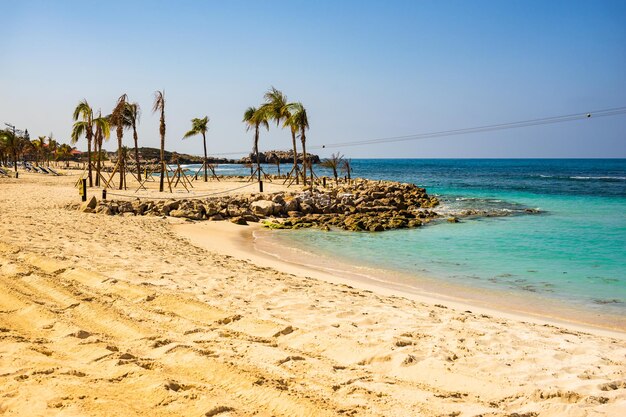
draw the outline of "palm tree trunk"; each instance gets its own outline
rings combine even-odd
[[[142,179],[141,176],[141,170],[139,158],[138,147],[138,137],[136,127],[133,122],[133,132],[135,156],[137,169],[138,180],[141,184]]]
[[[208,169],[207,162],[208,164],[206,141],[205,133],[203,132],[202,132],[204,148],[204,181],[207,182],[208,180]]]
[[[259,183],[261,181],[261,177],[260,160],[258,147],[259,135],[259,126],[257,123],[255,131],[255,150],[257,166],[257,175]]]
[[[88,152],[87,150],[88,156],[88,171],[89,187],[93,187],[92,171],[91,158],[91,145],[92,139],[90,135],[87,137],[88,147]]]
[[[101,143],[100,139],[97,139],[95,145],[96,150],[97,154],[96,159],[97,157],[96,168],[96,181],[95,179],[96,186],[100,186],[100,180],[101,160]]]
[[[13,155],[14,169],[17,174],[17,161],[18,157],[17,153],[17,149],[14,149],[13,151]]]
[[[165,126],[164,111],[164,107],[161,108],[160,131],[161,136],[160,151],[161,166],[160,171],[160,192],[163,192],[164,188],[164,182],[165,166],[164,155],[165,133]]]
[[[306,167],[309,162],[307,159],[306,146],[306,139],[304,127],[301,131],[301,140],[303,152],[303,161],[304,166],[303,173],[303,182],[306,187],[307,180],[306,175]],[[311,183],[313,179],[311,174],[311,176]]]
[[[298,186],[299,182],[298,169],[297,170],[298,165],[297,156],[296,132],[292,130],[291,132],[292,134],[292,140],[294,156],[294,166],[293,171],[296,179],[296,183]]]
[[[124,178],[123,166],[124,162],[122,156],[122,135],[119,134],[119,127],[118,129],[118,162],[117,160],[118,167],[118,171],[120,175],[119,186],[118,190],[122,190],[123,186],[123,176]]]

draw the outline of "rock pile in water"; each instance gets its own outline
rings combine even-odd
[[[314,191],[273,193],[215,197],[207,199],[157,200],[97,200],[93,197],[79,207],[80,211],[100,214],[130,216],[143,215],[179,217],[194,220],[228,220],[238,224],[263,221],[264,225],[271,228],[292,228],[319,227],[325,229],[333,227],[357,231],[380,231],[392,229],[418,227],[439,215],[431,209],[439,204],[437,198],[428,195],[424,189],[411,184],[383,181],[357,179],[350,183],[332,188],[321,188]]]

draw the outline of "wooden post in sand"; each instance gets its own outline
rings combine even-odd
[[[81,199],[84,203],[87,199],[87,179],[83,178],[81,181]]]

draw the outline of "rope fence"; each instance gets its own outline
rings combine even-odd
[[[134,195],[130,195],[124,194],[114,193],[107,191],[106,196],[115,196],[129,198],[149,199],[160,200],[168,200],[185,199],[192,198],[197,199],[209,197],[222,194],[226,194],[235,191],[248,187],[258,185],[255,183],[249,183],[242,186],[226,190],[210,193],[199,195],[188,195],[184,197],[177,198],[173,196],[165,197],[152,196]]]

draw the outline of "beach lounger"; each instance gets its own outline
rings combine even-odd
[[[54,175],[59,176],[61,175],[55,170],[50,167],[47,167],[47,170]]]

